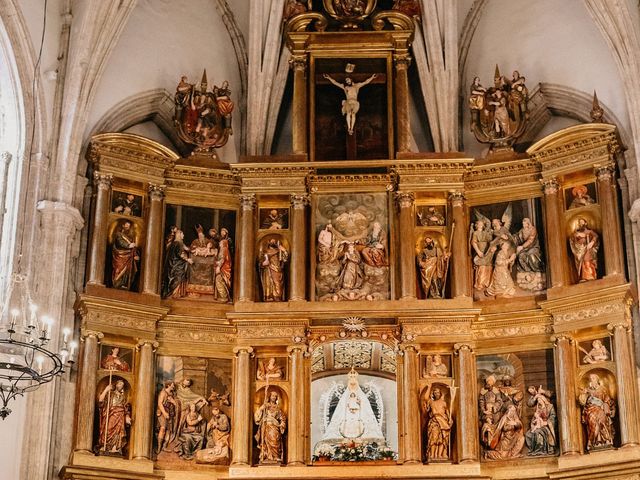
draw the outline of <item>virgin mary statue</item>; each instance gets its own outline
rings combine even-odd
[[[358,380],[358,374],[353,367],[348,375],[348,383],[338,402],[324,434],[320,443],[340,443],[346,439],[351,440],[358,439],[365,443],[371,443],[386,444],[381,426],[374,413],[369,399],[360,386]]]

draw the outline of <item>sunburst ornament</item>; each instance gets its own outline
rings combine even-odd
[[[342,325],[345,331],[352,333],[360,333],[366,331],[366,326],[364,320],[360,317],[354,316],[346,317],[343,321]]]

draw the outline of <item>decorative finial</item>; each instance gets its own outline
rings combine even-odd
[[[598,98],[595,90],[594,89],[592,108],[590,112],[590,116],[593,123],[603,123],[604,109],[600,106]]]

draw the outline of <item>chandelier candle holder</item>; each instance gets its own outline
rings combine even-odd
[[[12,412],[8,406],[11,401],[27,392],[34,390],[65,372],[65,365],[72,366],[75,361],[77,342],[71,340],[71,330],[67,328],[63,330],[62,346],[56,354],[49,347],[53,322],[51,317],[38,315],[38,308],[32,299],[26,275],[14,273],[0,314],[0,418],[4,419]]]

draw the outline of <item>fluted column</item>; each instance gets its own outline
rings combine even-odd
[[[625,273],[620,223],[617,204],[617,194],[615,180],[615,166],[612,162],[595,168],[598,198],[601,209],[602,221],[602,235],[604,247],[605,267],[606,275],[613,275]]]
[[[565,237],[562,217],[561,196],[559,193],[560,187],[558,181],[554,178],[542,180],[544,196],[545,233],[547,241],[547,258],[550,269],[552,287],[560,287],[566,284],[566,263],[565,254],[566,250],[565,243]]]
[[[289,424],[288,429],[288,465],[302,465],[305,463],[304,459],[305,437],[304,439],[305,411],[305,398],[304,387],[305,383],[304,378],[305,374],[304,367],[304,353],[307,346],[299,344],[288,347],[290,363],[290,377],[291,395],[288,419]]]
[[[402,394],[403,406],[403,426],[404,434],[403,439],[404,463],[408,464],[421,463],[420,440],[420,421],[418,397],[418,388],[417,381],[419,373],[417,346],[410,344],[403,346]]]
[[[251,347],[242,346],[232,349],[236,357],[235,363],[232,426],[232,465],[250,465],[250,446],[252,435],[251,388],[251,359],[253,351]]]
[[[413,206],[415,197],[413,193],[409,192],[397,192],[396,195],[399,211],[399,233],[398,237],[400,242],[399,255],[400,277],[400,299],[416,299],[415,263],[414,240],[413,232],[414,230]]]
[[[293,69],[293,101],[292,120],[293,154],[304,154],[308,153],[307,138],[308,133],[307,94],[307,61],[306,54],[294,55],[290,62]]]
[[[459,382],[459,410],[458,416],[456,419],[457,445],[459,463],[477,462],[479,459],[478,436],[479,429],[476,384],[476,366],[472,348],[469,344],[455,344],[454,350],[457,361],[457,371]]]
[[[94,180],[97,190],[94,208],[94,212],[88,263],[88,279],[87,283],[95,285],[104,285],[105,265],[107,242],[107,228],[112,178],[111,174],[102,174],[99,172],[94,172]]]
[[[452,297],[467,297],[471,296],[471,278],[470,263],[468,251],[467,227],[469,223],[467,219],[464,202],[465,198],[462,192],[452,192],[449,197],[451,205],[453,225],[450,227],[454,229],[452,243],[449,247],[453,253],[452,264]]]
[[[165,185],[149,184],[149,195],[150,205],[146,231],[145,246],[143,254],[144,267],[143,274],[143,293],[153,294],[155,295],[159,294],[159,279],[160,263],[162,248],[163,201]]]
[[[607,326],[613,337],[613,353],[616,366],[617,398],[619,418],[621,443],[623,447],[637,445],[640,441],[638,412],[637,407],[637,391],[634,360],[632,354],[631,339],[631,329],[629,323],[625,321],[612,323]]]
[[[140,340],[136,348],[138,352],[138,358],[135,397],[135,408],[133,422],[133,459],[151,459],[153,431],[154,407],[154,353],[158,346],[157,342],[150,340]]]
[[[91,452],[93,448],[93,431],[95,410],[96,392],[96,385],[98,362],[98,347],[100,340],[104,336],[103,333],[89,330],[84,330],[81,337],[83,352],[78,381],[78,391],[77,396],[78,400],[76,441],[75,446],[75,451]]]
[[[256,199],[255,194],[240,195],[241,210],[240,229],[241,235],[239,249],[240,247],[239,264],[239,288],[238,301],[254,301],[254,266],[255,258],[254,254],[255,248],[254,242],[255,224],[254,211],[256,203]]]
[[[409,102],[408,69],[411,62],[411,58],[408,53],[394,54],[395,72],[395,82],[394,87],[395,93],[396,123],[397,153],[410,152],[410,137]]]
[[[307,249],[306,242],[307,235],[306,210],[306,206],[308,203],[308,196],[304,194],[291,194],[291,201],[292,210],[291,221],[292,240],[291,245],[290,282],[289,286],[290,300],[297,301],[305,300],[306,296]]]
[[[578,421],[576,384],[575,343],[574,339],[567,335],[557,335],[553,337],[555,350],[555,373],[557,397],[558,417],[561,453],[563,455],[575,455],[581,453],[579,428]]]

